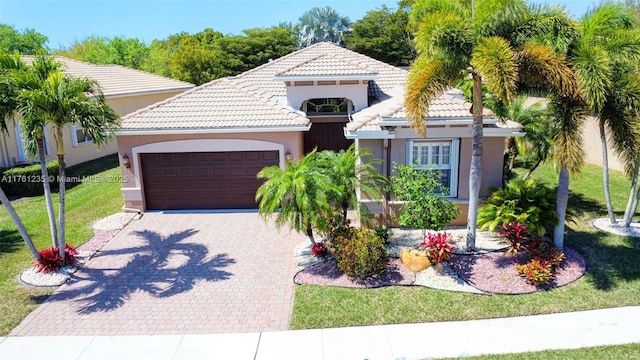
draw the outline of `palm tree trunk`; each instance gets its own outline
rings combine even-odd
[[[64,261],[65,257],[65,245],[66,241],[65,236],[65,203],[66,181],[66,177],[65,173],[66,167],[64,159],[64,147],[62,129],[60,128],[56,128],[57,136],[56,142],[57,144],[57,152],[59,171],[59,252],[60,256]]]
[[[48,215],[53,247],[58,246],[58,238],[55,215],[54,210],[48,172],[47,167],[45,153],[45,149],[44,136],[40,136],[37,140],[38,152],[38,159],[40,163],[41,171],[41,175],[43,184],[44,194],[47,212]]]
[[[638,178],[640,170],[640,158],[639,158],[634,168],[634,172],[632,180],[631,187],[627,204],[624,215],[623,220],[624,227],[629,227],[631,223],[637,209],[638,202],[638,198],[640,195],[637,188]]]
[[[24,241],[31,253],[34,260],[39,261],[40,257],[37,250],[34,245],[32,240],[27,232],[25,227],[16,211],[7,197],[1,187],[0,189],[0,201],[5,207],[9,215],[16,226]]]
[[[468,251],[475,250],[475,243],[477,223],[477,217],[481,179],[481,166],[483,143],[483,115],[482,92],[481,86],[482,82],[481,76],[473,72],[473,115],[472,138],[472,156],[470,168],[469,183],[469,200],[467,224],[467,237],[466,246]]]
[[[564,241],[565,223],[566,211],[568,203],[569,191],[569,172],[567,166],[563,164],[559,176],[557,191],[556,209],[558,216],[558,223],[554,229],[554,244],[558,249],[563,250]]]
[[[608,160],[608,155],[606,137],[604,122],[601,120],[599,120],[599,125],[600,135],[602,146],[602,154],[603,162],[602,166],[603,170],[603,181],[605,200],[609,218],[611,224],[615,224],[616,220],[611,201],[609,183]]]
[[[313,234],[312,226],[309,224],[308,226],[307,224],[306,234],[309,238],[312,245],[312,246],[316,245],[316,243]]]
[[[512,172],[515,165],[515,162],[518,155],[518,150],[516,144],[515,138],[514,137],[510,137],[509,139],[508,137],[508,147],[507,145],[509,156],[508,170],[510,174]]]
[[[541,158],[538,158],[532,165],[528,170],[526,174],[524,175],[523,180],[525,180],[525,182],[536,168],[541,164],[542,160]]]

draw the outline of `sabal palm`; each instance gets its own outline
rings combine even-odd
[[[10,73],[14,70],[18,70],[25,67],[17,56],[12,57],[3,55],[0,58],[0,132],[7,134],[9,128],[8,124],[14,121],[16,105],[16,98],[19,91],[19,86],[16,80]],[[27,246],[32,256],[37,261],[41,259],[36,248],[21,219],[1,187],[0,188],[0,201],[4,206],[19,232],[23,240]]]
[[[362,210],[361,213],[367,210],[366,206],[360,207],[357,194],[358,191],[372,199],[380,199],[388,183],[387,179],[375,168],[382,163],[379,159],[372,158],[372,152],[368,149],[360,149],[356,150],[354,143],[346,150],[340,150],[339,152],[329,151],[323,151],[318,154],[319,165],[326,171],[332,182],[338,189],[330,200],[334,201],[341,208],[343,219],[346,220],[349,207],[356,209]]]
[[[417,0],[411,12],[412,23],[416,30],[416,47],[420,55],[410,68],[405,101],[409,120],[419,134],[426,136],[425,121],[427,117],[429,103],[466,76],[473,80],[473,106],[472,151],[469,184],[469,201],[467,227],[467,248],[474,248],[481,175],[481,164],[483,137],[483,117],[482,84],[486,84],[490,91],[501,101],[508,103],[518,91],[526,89],[558,89],[562,92],[568,91],[572,75],[563,56],[557,54],[555,48],[563,47],[570,35],[566,30],[571,28],[567,15],[560,9],[552,7],[528,8],[524,0],[477,0],[472,10],[472,2],[461,0]],[[537,43],[528,43],[535,38]],[[559,35],[552,38],[550,34]]]
[[[332,192],[336,192],[336,188],[332,183],[330,178],[322,172],[316,160],[315,151],[308,154],[298,162],[287,162],[287,166],[284,170],[277,166],[266,167],[258,173],[257,177],[266,181],[256,191],[256,200],[259,204],[259,212],[266,220],[277,212],[275,223],[279,229],[286,225],[308,236],[311,243],[315,245],[313,233],[314,226],[320,225],[317,221],[321,218],[317,215],[330,212],[329,200]]]
[[[32,146],[37,139],[37,135],[47,125],[51,125],[54,133],[59,170],[59,203],[58,242],[60,256],[64,258],[65,238],[65,197],[66,189],[64,137],[64,132],[74,124],[81,126],[86,133],[91,136],[95,144],[102,145],[107,142],[112,132],[119,126],[119,116],[106,104],[104,96],[97,81],[85,78],[74,78],[66,76],[59,69],[50,72],[40,87],[22,91],[18,97],[20,114],[23,119],[23,127],[27,140]]]
[[[328,6],[323,7],[316,7],[304,13],[298,20],[298,37],[299,47],[303,48],[316,43],[325,41],[343,45],[343,36],[350,31],[350,21],[348,17],[343,17],[334,9]]]

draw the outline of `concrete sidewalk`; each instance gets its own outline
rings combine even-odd
[[[273,360],[300,359],[308,360],[333,359],[413,359],[468,356],[488,354],[526,352],[550,349],[564,349],[632,343],[640,343],[640,306],[567,313],[470,321],[338,328],[274,332],[194,335],[76,336],[22,337],[12,336],[0,339],[0,359],[155,359],[239,359]]]

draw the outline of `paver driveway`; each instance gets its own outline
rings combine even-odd
[[[273,223],[265,224],[257,213],[147,213],[140,220],[134,221],[118,234],[49,298],[12,331],[11,335],[116,335],[139,334],[182,334],[265,331],[287,329],[292,305],[293,291],[292,277],[295,271],[293,248],[305,238],[294,232],[276,230]]]

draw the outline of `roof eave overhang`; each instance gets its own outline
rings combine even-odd
[[[274,127],[257,127],[225,128],[198,128],[176,129],[121,129],[116,132],[116,136],[156,135],[192,134],[217,134],[240,133],[254,133],[277,132],[300,132],[309,131],[311,124],[300,126]]]
[[[484,128],[483,131],[483,136],[488,137],[521,137],[525,136],[525,132],[521,132],[516,129],[508,128]]]
[[[274,77],[274,81],[328,81],[351,80],[375,80],[378,78],[377,74],[344,74],[342,75],[277,75]]]
[[[184,87],[171,88],[148,91],[149,90],[142,91],[122,93],[112,94],[105,94],[105,99],[120,98],[124,97],[139,96],[159,94],[166,93],[186,91],[191,89],[196,86],[186,86]]]
[[[431,125],[437,126],[446,125],[473,125],[473,117],[464,118],[460,117],[455,118],[428,118],[426,124],[428,128]],[[410,126],[411,124],[407,119],[403,118],[389,118],[383,117],[378,123],[379,126],[397,127],[400,126]],[[490,117],[485,117],[483,123],[486,125],[492,125],[497,123],[497,119]]]
[[[391,131],[385,130],[364,130],[350,131],[344,128],[344,134],[345,138],[352,140],[356,139],[363,140],[369,139],[371,140],[396,139],[395,133]]]

